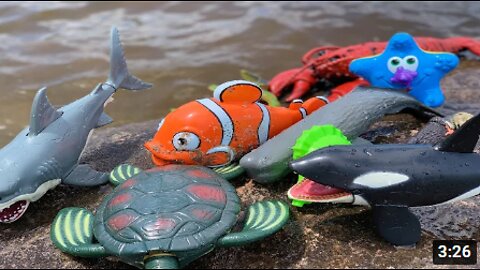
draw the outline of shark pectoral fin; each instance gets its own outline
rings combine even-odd
[[[81,164],[76,166],[69,174],[68,176],[63,179],[63,183],[66,184],[80,186],[94,186],[104,184],[109,181],[109,174],[107,173],[99,172],[92,169],[89,165],[85,164]]]
[[[31,115],[29,131],[29,136],[36,136],[44,129],[49,125],[60,117],[62,113],[55,109],[51,104],[46,96],[46,92],[47,88],[46,87],[39,89],[34,99],[31,110]]]
[[[105,113],[102,113],[100,117],[96,127],[101,127],[109,124],[113,122],[113,119]]]
[[[376,231],[386,240],[391,243],[398,246],[406,246],[413,245],[419,241],[421,236],[421,226],[418,219],[407,207],[389,206],[375,206],[372,208],[373,214],[373,219]]]

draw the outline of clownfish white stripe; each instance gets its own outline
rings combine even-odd
[[[262,119],[257,131],[259,144],[263,144],[264,143],[268,140],[270,124],[271,121],[269,112],[265,105],[257,102],[256,104],[259,106],[262,112]]]
[[[329,101],[326,97],[322,96],[316,96],[316,98],[321,100],[325,102],[327,104],[329,104]]]
[[[307,115],[307,112],[305,108],[303,108],[303,107],[298,110],[301,112],[303,120]]]
[[[196,100],[214,114],[214,115],[218,120],[221,125],[222,129],[222,136],[221,145],[225,146],[229,146],[233,138],[234,131],[234,127],[233,122],[227,112],[225,112],[223,108],[213,101],[209,99],[200,99]]]
[[[223,102],[221,96],[224,91],[229,88],[236,85],[250,85],[260,89],[259,86],[252,82],[244,80],[232,80],[234,81],[229,81],[219,85],[216,88],[214,91],[214,98],[218,100],[219,101]]]

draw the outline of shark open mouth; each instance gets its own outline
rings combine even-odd
[[[24,194],[16,197],[5,203],[0,203],[0,223],[10,223],[14,222],[20,218],[26,211],[30,203],[30,202],[34,202],[41,198],[47,191],[56,187],[62,181],[59,179],[54,179],[46,182],[39,186],[35,192],[30,194]]]
[[[4,209],[0,211],[0,222],[3,223],[11,223],[17,220],[25,213],[27,208],[28,208],[30,202],[25,200],[23,200],[15,203],[11,206]]]
[[[320,184],[306,178],[302,182],[298,183],[288,190],[288,195],[290,199],[312,202],[323,203],[354,203],[354,196],[350,193],[344,190]]]

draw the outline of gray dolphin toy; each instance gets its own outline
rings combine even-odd
[[[288,166],[288,162],[292,159],[292,149],[298,137],[301,136],[302,132],[316,125],[323,125],[330,124],[340,129],[348,139],[353,140],[368,129],[370,125],[377,121],[386,114],[392,114],[397,113],[406,108],[410,108],[421,111],[426,111],[436,115],[442,116],[441,114],[422,104],[411,96],[401,91],[378,88],[366,87],[358,87],[353,91],[338,100],[323,107],[290,127],[246,155],[240,160],[240,164],[254,180],[260,183],[271,183],[279,180],[291,171]]]
[[[111,68],[108,80],[104,83],[99,84],[90,94],[67,105],[58,109],[54,108],[50,103],[46,95],[46,88],[40,89],[35,96],[32,106],[30,126],[21,131],[10,143],[0,150],[0,223],[10,223],[16,221],[24,214],[30,202],[36,201],[48,191],[61,183],[82,186],[90,186],[102,184],[108,182],[108,174],[95,171],[89,165],[77,163],[86,145],[92,129],[111,123],[112,119],[103,112],[104,106],[117,89],[139,90],[150,88],[151,84],[146,83],[129,74],[124,56],[117,29],[112,27],[111,36]]]

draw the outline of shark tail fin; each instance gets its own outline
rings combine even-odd
[[[457,130],[440,144],[436,148],[437,150],[447,152],[472,153],[478,141],[480,133],[480,114],[478,114],[466,122]]]
[[[144,82],[138,78],[130,74],[128,70],[127,65],[124,54],[124,50],[121,43],[119,35],[118,29],[112,26],[111,35],[111,42],[110,63],[111,67],[108,82],[113,85],[116,89],[121,88],[129,90],[143,90],[152,87],[152,84]]]

